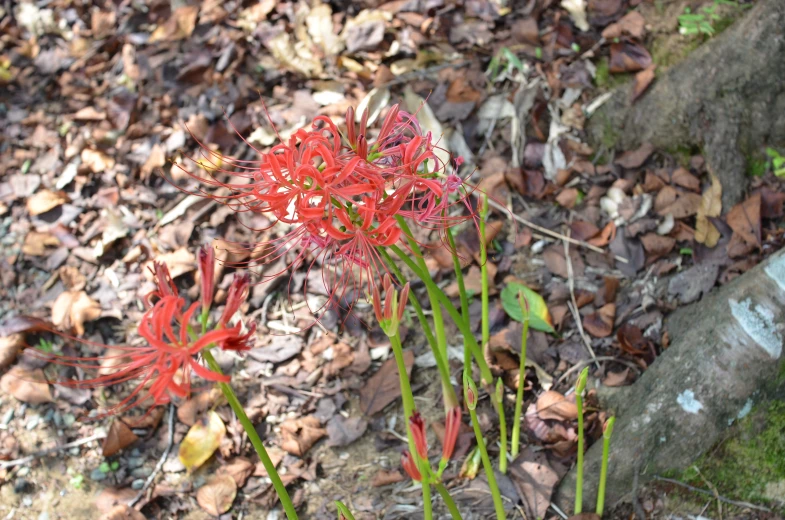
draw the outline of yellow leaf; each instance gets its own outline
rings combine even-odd
[[[206,462],[212,455],[219,446],[221,441],[226,434],[226,429],[224,423],[215,411],[211,411],[206,414],[195,424],[190,429],[181,443],[179,450],[179,456],[180,460],[189,472],[197,468]]]
[[[712,183],[710,187],[703,193],[701,201],[696,217],[696,225],[695,238],[696,242],[701,243],[711,248],[715,246],[719,240],[720,233],[708,217],[720,217],[722,205],[721,203],[722,189],[720,181],[713,173],[710,173]]]

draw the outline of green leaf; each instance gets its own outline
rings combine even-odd
[[[510,318],[522,322],[523,317],[518,298],[518,294],[522,292],[524,297],[528,300],[530,309],[530,327],[534,329],[549,333],[555,333],[549,311],[543,298],[537,293],[523,284],[514,282],[509,284],[502,290],[501,297],[503,307]]]
[[[774,175],[780,178],[785,178],[785,168],[780,168],[782,169],[777,169],[773,171]]]
[[[773,159],[776,158],[780,157],[780,155],[778,151],[770,147],[766,147],[766,154]]]
[[[110,471],[110,466],[108,462],[102,462],[99,466],[98,468],[100,472],[105,473],[109,473]]]

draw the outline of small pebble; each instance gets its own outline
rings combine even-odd
[[[145,483],[145,479],[137,479],[133,481],[131,485],[132,489],[137,490],[137,491],[142,489],[143,488]]]
[[[70,455],[75,456],[79,455],[80,453],[80,448],[78,447],[73,447],[69,449],[69,451]]]
[[[12,408],[7,410],[7,411],[3,416],[0,422],[3,426],[7,426],[10,423],[14,416],[14,409]]]
[[[22,502],[25,507],[31,507],[33,503],[33,501],[31,497],[27,495],[23,497]]]
[[[61,413],[58,411],[59,412],[55,412],[53,417],[55,425],[58,430],[62,429],[64,425],[64,421]]]
[[[130,475],[134,478],[145,478],[149,477],[152,472],[152,468],[140,467],[131,471]]]
[[[49,409],[45,415],[43,419],[44,422],[51,422],[53,418],[54,414],[54,410],[53,409]]]
[[[27,492],[31,484],[26,480],[22,478],[17,478],[14,482],[14,492],[17,494],[21,494]]]
[[[25,426],[26,430],[32,430],[37,427],[40,421],[40,416],[36,415],[32,416]]]
[[[134,457],[129,457],[127,460],[127,466],[132,469],[140,467],[144,464],[145,459],[146,458],[137,456],[132,456]]]
[[[50,520],[50,516],[48,512],[46,510],[39,515],[37,520]]]
[[[90,479],[96,481],[101,481],[107,478],[107,474],[101,471],[101,470],[97,468],[93,470],[92,470],[90,474]]]
[[[63,422],[65,426],[70,428],[76,421],[75,415],[68,413],[65,414],[63,414]]]
[[[17,476],[19,477],[23,477],[27,476],[30,472],[30,468],[28,466],[24,466],[17,472]]]

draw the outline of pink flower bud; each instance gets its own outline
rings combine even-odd
[[[383,315],[382,306],[381,296],[379,290],[377,286],[374,286],[373,291],[373,305],[374,311],[376,318],[380,323],[383,319]]]
[[[442,459],[446,461],[452,457],[459,432],[460,432],[462,414],[460,406],[455,406],[447,412],[445,423],[445,429],[443,442]]]
[[[426,440],[425,424],[422,418],[418,412],[416,412],[410,417],[409,424],[415,447],[419,456],[423,459],[427,460],[428,455],[427,438]]]
[[[247,297],[249,292],[250,278],[249,273],[245,272],[241,274],[236,273],[229,289],[225,307],[218,324],[225,327],[238,310]]]
[[[402,453],[401,460],[401,464],[403,468],[406,472],[413,480],[418,482],[422,480],[422,477],[412,456],[408,450]]]
[[[407,282],[402,289],[400,295],[400,300],[398,304],[398,321],[401,321],[403,318],[403,314],[408,300],[410,289],[410,284]]]
[[[199,270],[201,278],[201,294],[202,312],[207,312],[212,304],[214,289],[215,255],[215,252],[213,247],[205,245],[198,251],[198,258]]]

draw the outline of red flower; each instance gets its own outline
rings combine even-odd
[[[153,299],[161,299],[168,296],[179,296],[178,291],[171,276],[167,265],[162,262],[153,262],[153,267],[150,269],[153,273],[155,282],[157,289],[147,294],[145,299],[151,308],[153,305]]]
[[[255,330],[252,325],[248,334],[241,335],[241,325],[229,328],[219,328],[198,336],[189,330],[189,324],[200,303],[195,303],[186,308],[184,299],[174,296],[165,296],[143,315],[138,328],[139,335],[145,340],[145,344],[138,346],[124,346],[106,345],[78,340],[83,343],[119,352],[115,354],[92,357],[60,356],[38,351],[34,353],[50,362],[90,370],[100,370],[109,360],[112,373],[78,381],[74,380],[58,381],[59,384],[82,388],[104,387],[134,381],[134,389],[119,403],[107,411],[104,415],[120,413],[139,405],[152,406],[169,403],[173,397],[187,398],[191,392],[191,373],[207,381],[229,382],[230,377],[209,370],[198,362],[198,355],[201,350],[213,345],[239,350],[247,348],[248,339]]]
[[[199,249],[198,256],[198,262],[201,281],[201,299],[202,313],[205,314],[209,311],[212,303],[214,291],[215,263],[215,249],[206,245]]]
[[[421,474],[410,452],[407,450],[402,453],[401,460],[401,464],[406,473],[414,480],[418,482],[422,480]]]
[[[246,299],[249,293],[250,279],[250,275],[246,272],[241,273],[236,273],[229,289],[227,298],[224,310],[219,320],[219,325],[225,327]]]
[[[409,423],[409,427],[413,438],[414,444],[418,454],[422,459],[427,460],[428,456],[428,449],[425,428],[425,424],[422,418],[418,412],[415,412],[410,418]]]
[[[460,429],[461,425],[461,418],[462,414],[460,406],[455,406],[448,411],[445,421],[445,429],[443,442],[442,459],[444,461],[450,460],[452,456]]]

